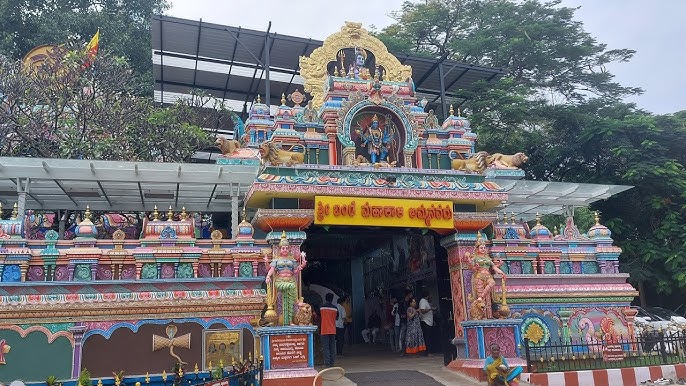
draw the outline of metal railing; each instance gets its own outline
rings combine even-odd
[[[229,371],[222,372],[222,378],[204,382],[197,386],[258,386],[262,385],[263,377],[263,362],[259,360],[257,364],[248,363],[248,365],[243,367],[234,367]]]
[[[523,346],[527,365],[527,372],[534,372],[538,373],[551,372],[602,369],[686,363],[686,330],[675,331],[649,331],[635,337],[613,337],[609,339],[594,339],[579,341],[571,340],[554,342],[550,341],[544,345],[538,346],[533,343],[525,337]]]

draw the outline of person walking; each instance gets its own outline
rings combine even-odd
[[[429,292],[425,290],[419,304],[420,325],[427,348],[423,355],[431,355],[431,353],[435,351],[434,344],[434,309],[431,304],[431,297]]]
[[[334,366],[336,354],[336,320],[338,317],[338,310],[336,306],[332,304],[334,293],[327,293],[325,297],[325,302],[320,308],[320,317],[321,323],[320,332],[324,358],[324,364],[326,367],[330,367]]]
[[[336,305],[338,312],[338,316],[335,323],[336,327],[336,353],[338,357],[343,357],[343,350],[345,330],[345,320],[347,315],[344,307],[343,306],[344,301],[344,297],[339,297]]]

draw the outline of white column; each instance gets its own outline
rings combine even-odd
[[[28,178],[25,180],[18,178],[16,182],[17,182],[17,186],[18,200],[17,202],[18,216],[17,218],[23,222],[24,220],[25,214],[26,198],[29,191],[30,179]]]
[[[238,234],[238,228],[240,215],[239,210],[239,198],[236,191],[236,194],[231,196],[231,221],[232,239],[236,238]]]

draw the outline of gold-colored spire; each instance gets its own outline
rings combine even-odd
[[[2,206],[2,202],[0,202],[0,220],[2,220],[2,213],[3,209]]]
[[[281,238],[279,244],[279,246],[289,246],[289,242],[287,238],[286,232],[284,229],[282,232]]]
[[[194,369],[194,373],[197,375],[199,372],[199,368],[197,363],[195,363]]]
[[[457,113],[458,111],[458,117],[461,117],[461,109],[458,107]]]
[[[539,226],[541,225],[541,218],[539,213],[537,211],[536,216],[536,225]]]
[[[16,220],[18,217],[18,205],[15,201],[11,215],[11,220]]]
[[[281,100],[281,105],[285,105],[286,101],[285,93],[282,93]]]
[[[246,209],[247,208],[243,207],[242,214],[242,220],[243,222],[247,222],[247,216]]]
[[[450,107],[449,112],[450,116],[453,116],[454,115],[454,111],[453,104],[451,104]]]
[[[157,206],[155,204],[153,214],[153,221],[158,221],[159,219],[159,214]]]
[[[188,214],[187,214],[185,206],[183,208],[182,206],[182,211],[180,215],[180,218],[182,221],[187,219],[188,218]]]
[[[559,234],[559,233],[557,225],[555,225],[553,231],[553,235],[556,236]]]
[[[600,222],[600,218],[599,211],[595,211],[594,213],[595,225],[600,225],[599,220]]]
[[[173,221],[173,214],[172,207],[170,204],[167,214],[167,221]]]
[[[257,103],[261,103],[261,98],[259,94],[257,96]]]
[[[92,224],[91,219],[91,213],[89,205],[87,205],[84,214],[84,218],[82,222],[86,225],[88,225]]]

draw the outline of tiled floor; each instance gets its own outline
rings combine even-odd
[[[464,386],[483,385],[483,384],[463,375],[444,368],[442,355],[428,357],[418,356],[410,356],[402,357],[397,353],[391,352],[388,347],[381,345],[365,345],[361,344],[344,348],[344,356],[337,358],[335,366],[342,368],[346,375],[367,372],[370,373],[349,377],[345,376],[340,379],[341,371],[336,369],[330,369],[321,375],[324,380],[324,386],[352,386],[356,385],[365,386],[384,386],[399,385],[405,383],[412,384],[417,386],[425,384],[419,379],[425,375],[430,377],[439,385]],[[317,370],[324,370],[322,366],[316,366]],[[360,383],[353,382],[350,378],[355,379]]]

